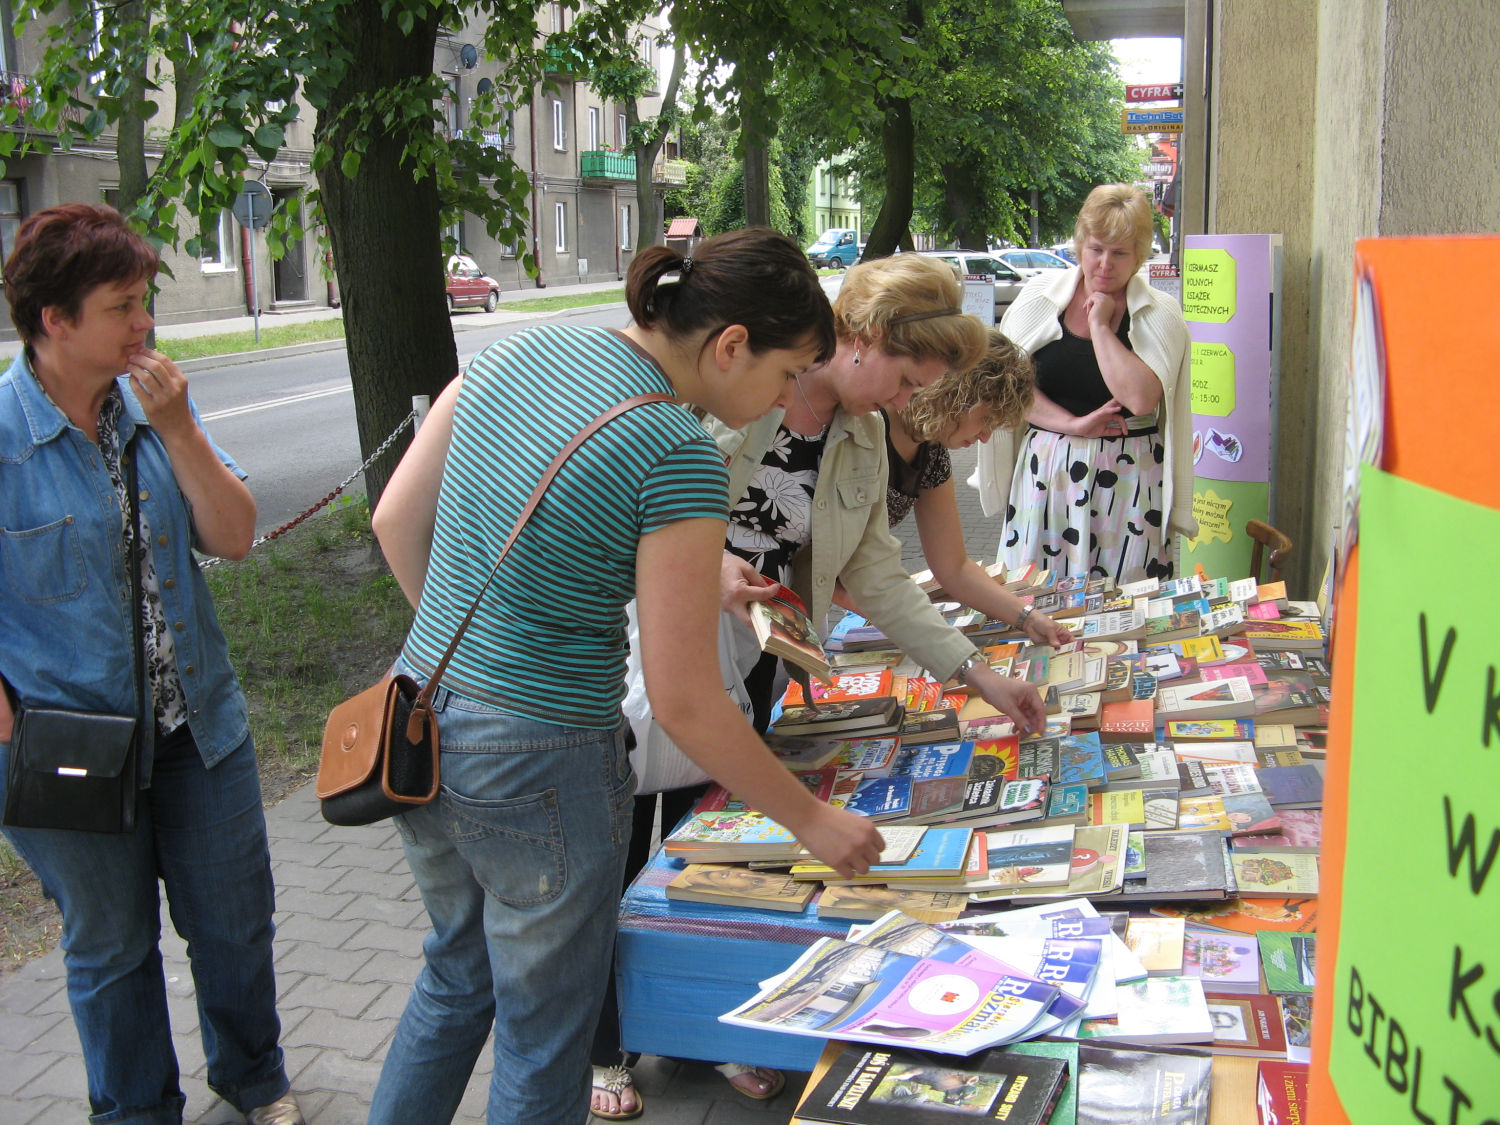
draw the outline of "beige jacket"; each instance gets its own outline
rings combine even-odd
[[[813,498],[811,545],[794,559],[792,585],[808,606],[813,622],[825,621],[837,580],[842,582],[864,614],[903,651],[935,675],[947,678],[977,649],[962,633],[948,625],[907,573],[901,562],[901,545],[888,531],[885,499],[888,475],[883,421],[878,413],[855,417],[838,410],[830,426]],[[775,436],[785,412],[777,409],[743,430],[732,430],[710,418],[705,423],[725,455],[730,477],[729,496],[731,508],[741,499]]]
[[[1155,373],[1163,388],[1161,427],[1165,449],[1162,499],[1166,530],[1196,537],[1199,527],[1192,513],[1194,471],[1190,401],[1190,337],[1179,307],[1171,297],[1151,288],[1144,278],[1133,274],[1125,291],[1130,320],[1129,336],[1132,351]],[[1012,341],[1030,353],[1063,336],[1059,320],[1080,281],[1078,268],[1062,271],[1047,271],[1028,285],[1002,318],[1001,329]],[[1003,513],[1008,505],[1019,442],[1025,431],[997,433],[978,447],[978,466],[967,482],[979,491],[982,508],[987,517]]]

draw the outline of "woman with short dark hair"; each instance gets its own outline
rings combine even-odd
[[[0,379],[0,613],[7,625],[0,660],[0,797],[8,787],[14,705],[136,715],[140,777],[135,828],[122,834],[6,826],[5,835],[61,908],[68,994],[83,1052],[94,1121],[180,1123],[184,1103],[169,1023],[159,943],[159,879],[177,931],[187,940],[210,1086],[256,1125],[299,1125],[304,1119],[290,1093],[279,1042],[272,954],[274,896],[258,774],[245,703],[194,552],[241,559],[252,543],[256,506],[237,465],[204,431],[177,365],[144,343],[154,322],[146,303],[159,263],[157,252],[108,206],[69,204],[40,211],[23,222],[4,270],[6,294],[24,349]],[[140,537],[129,537],[126,462],[134,457]],[[140,604],[130,605],[131,568],[139,573]],[[137,666],[147,689],[136,698]]]

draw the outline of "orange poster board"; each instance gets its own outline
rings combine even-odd
[[[1356,245],[1356,278],[1369,276],[1377,299],[1383,336],[1386,375],[1384,452],[1380,467],[1397,477],[1479,505],[1500,510],[1500,319],[1487,278],[1500,252],[1498,237],[1363,240]],[[1378,1121],[1422,1120],[1410,1110],[1381,1117],[1345,1104],[1328,1066],[1334,1034],[1348,1035],[1351,1012],[1336,1010],[1337,960],[1346,876],[1345,841],[1349,826],[1350,753],[1354,722],[1359,565],[1357,547],[1340,585],[1335,616],[1333,699],[1325,793],[1324,834],[1309,1119],[1321,1125],[1375,1125]],[[1500,1010],[1491,1010],[1489,998],[1500,978],[1500,937],[1469,954],[1490,970],[1475,992],[1475,1013],[1500,1038]],[[1392,905],[1407,917],[1394,926],[1389,938],[1400,942],[1424,915],[1423,888],[1408,881],[1391,887]],[[1500,1060],[1497,1056],[1475,1106],[1460,1121],[1483,1121],[1494,1115]],[[1479,826],[1481,848],[1500,815],[1500,801],[1491,787],[1480,803],[1490,818]],[[1429,528],[1430,556],[1436,559],[1463,527]],[[1492,572],[1471,576],[1481,598],[1496,598]],[[1432,1054],[1429,1044],[1433,1099],[1445,1098]],[[1366,1080],[1373,1085],[1391,1081],[1372,1061]],[[1440,768],[1441,748],[1430,748],[1426,769]],[[1428,558],[1411,559],[1413,574],[1427,575]],[[1442,918],[1425,918],[1441,939]],[[1451,981],[1438,981],[1446,1005]],[[1447,1120],[1448,1102],[1442,1100],[1438,1120]],[[1489,637],[1490,647],[1500,653],[1500,637]],[[1457,1025],[1455,1035],[1471,1034]]]

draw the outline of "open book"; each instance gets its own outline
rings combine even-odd
[[[832,679],[832,672],[815,627],[801,599],[790,588],[777,584],[775,594],[770,600],[751,602],[750,617],[759,645],[763,651],[775,654],[827,682]]]

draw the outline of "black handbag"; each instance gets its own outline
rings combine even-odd
[[[134,831],[138,798],[140,717],[144,713],[144,663],[140,604],[139,513],[137,505],[137,471],[133,452],[128,444],[124,454],[129,531],[125,547],[131,578],[135,684],[138,716],[30,707],[19,708],[12,740],[3,823],[12,828],[43,828],[118,834]]]
[[[618,415],[647,403],[678,401],[671,396],[651,393],[620,402],[589,422],[553,459],[518,516],[487,577],[427,683],[418,691],[415,681],[404,675],[390,675],[333,708],[325,726],[316,789],[324,819],[337,826],[368,825],[432,801],[439,789],[440,741],[432,700],[450,661],[508,552],[562,464],[591,434]]]

